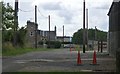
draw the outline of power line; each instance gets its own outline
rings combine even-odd
[[[19,8],[20,11],[25,12],[33,12],[34,10],[35,9],[29,10],[23,10]]]
[[[43,15],[39,9],[38,10],[38,11],[42,17],[47,18],[49,17]]]

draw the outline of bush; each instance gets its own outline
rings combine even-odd
[[[62,42],[62,44],[74,44],[71,42]]]
[[[59,41],[50,41],[50,43],[48,41],[46,43],[47,44],[47,48],[60,48],[61,47],[61,43]],[[50,44],[50,45],[49,45]]]
[[[61,47],[61,43],[59,41],[55,41],[55,45],[54,43],[55,47],[56,48],[60,48]]]
[[[4,43],[3,44],[2,50],[4,51],[8,51],[16,49],[14,48],[11,42],[6,42]]]
[[[43,45],[43,41],[39,41],[38,43],[39,45]]]

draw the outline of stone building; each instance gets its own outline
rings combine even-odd
[[[109,27],[108,40],[108,49],[110,54],[115,56],[116,52],[116,50],[117,52],[119,47],[120,49],[120,0],[114,0],[112,4],[108,13],[109,19]]]
[[[34,47],[35,45],[35,23],[33,22],[27,21],[27,35],[26,33],[27,37],[26,35],[27,39],[27,46],[30,47]],[[49,31],[45,31],[41,30],[38,29],[38,24],[36,24],[37,26],[37,43],[43,40],[47,41],[49,38]],[[55,41],[56,39],[56,27],[55,25],[55,30],[54,31],[50,31],[50,41]]]
[[[65,36],[63,37],[63,36],[57,36],[57,41],[63,42],[63,40],[64,40],[64,42],[71,42],[72,41],[72,37],[69,36]],[[63,39],[64,38],[64,39]]]

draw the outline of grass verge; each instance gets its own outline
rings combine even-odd
[[[27,53],[29,52],[38,51],[46,51],[55,50],[53,49],[41,48],[36,48],[38,49],[32,48],[18,48],[14,49],[5,51],[2,51],[2,56],[14,56]]]

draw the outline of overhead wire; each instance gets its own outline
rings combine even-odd
[[[42,17],[47,18],[48,18],[48,16],[44,16],[38,8],[38,10],[39,13]]]
[[[29,10],[23,10],[19,8],[20,11],[25,12],[33,12],[34,10],[35,9]]]
[[[25,10],[18,8],[20,11],[25,12],[33,12],[34,10],[35,9],[29,10]],[[39,15],[40,14],[42,17],[47,18],[48,18],[48,16],[44,16],[38,8]]]
[[[34,9],[30,10],[25,10],[18,8],[20,11],[25,12],[34,12]],[[39,9],[37,9],[40,15],[45,18],[48,18],[48,16],[44,16]]]

